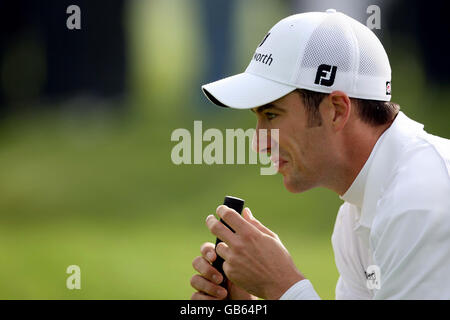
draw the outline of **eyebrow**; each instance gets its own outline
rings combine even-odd
[[[269,103],[267,104],[256,108],[256,112],[254,109],[255,108],[249,109],[254,113],[262,113],[264,110],[269,109],[275,109],[279,111],[284,112],[285,110],[271,103]]]

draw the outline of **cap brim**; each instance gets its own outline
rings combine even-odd
[[[282,97],[296,89],[296,87],[284,84],[248,73],[242,73],[219,80],[202,86],[202,89],[207,98],[216,105],[238,109],[248,109],[258,107],[274,101]]]

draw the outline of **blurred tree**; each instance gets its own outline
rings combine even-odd
[[[9,83],[16,81],[15,86],[20,86],[22,81],[21,76],[27,73],[22,70],[17,70],[19,75],[3,72],[11,69],[6,63],[5,57],[11,49],[16,39],[24,33],[30,33],[34,40],[42,44],[44,55],[44,63],[46,78],[40,95],[36,99],[48,98],[50,101],[69,98],[80,94],[97,98],[114,98],[123,95],[125,87],[126,57],[123,18],[124,0],[111,0],[107,2],[96,0],[50,0],[41,2],[29,0],[0,1],[0,58],[2,73],[2,84]],[[81,8],[81,30],[69,30],[66,25],[66,20],[71,15],[66,13],[67,7],[74,4]],[[3,84],[0,96],[1,109],[3,113],[11,111],[6,109],[6,104],[13,104],[15,101],[6,101],[8,95]],[[20,63],[26,65],[26,60]]]
[[[396,0],[394,5],[387,18],[389,27],[391,32],[396,34],[397,39],[405,37],[416,42],[423,62],[428,82],[437,85],[448,85],[450,81],[450,66],[447,61],[448,53],[446,49],[449,36],[449,26],[447,18],[449,3],[445,1],[421,2],[401,0]]]
[[[207,62],[204,73],[205,73],[201,78],[204,83],[208,83],[229,76],[233,57],[234,47],[234,42],[232,38],[232,26],[234,19],[234,11],[236,7],[236,0],[200,0],[201,13],[204,35],[203,35],[206,46]],[[211,112],[212,108],[203,104],[197,104],[207,110]]]
[[[204,77],[205,82],[214,81],[229,75],[233,49],[232,26],[235,4],[235,0],[200,0],[200,5],[202,16],[203,29],[205,33],[204,39],[207,44],[207,53],[209,57],[207,67],[205,70],[206,75]]]

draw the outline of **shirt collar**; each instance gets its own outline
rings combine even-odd
[[[370,228],[374,217],[377,202],[383,189],[383,184],[386,184],[392,169],[403,151],[403,147],[407,142],[411,136],[415,136],[421,131],[423,131],[423,125],[408,118],[401,110],[391,125],[380,137],[374,147],[368,159],[350,187],[340,198],[360,208],[362,213],[358,223],[364,226]]]

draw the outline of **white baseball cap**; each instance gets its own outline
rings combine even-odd
[[[281,20],[271,28],[258,46],[245,72],[201,86],[204,93],[214,104],[239,109],[248,109],[264,105],[280,98],[298,88],[325,93],[341,90],[350,97],[373,100],[389,101],[391,97],[391,69],[387,55],[382,44],[372,31],[364,25],[350,17],[333,9],[329,9],[325,12],[312,12],[293,15]]]

